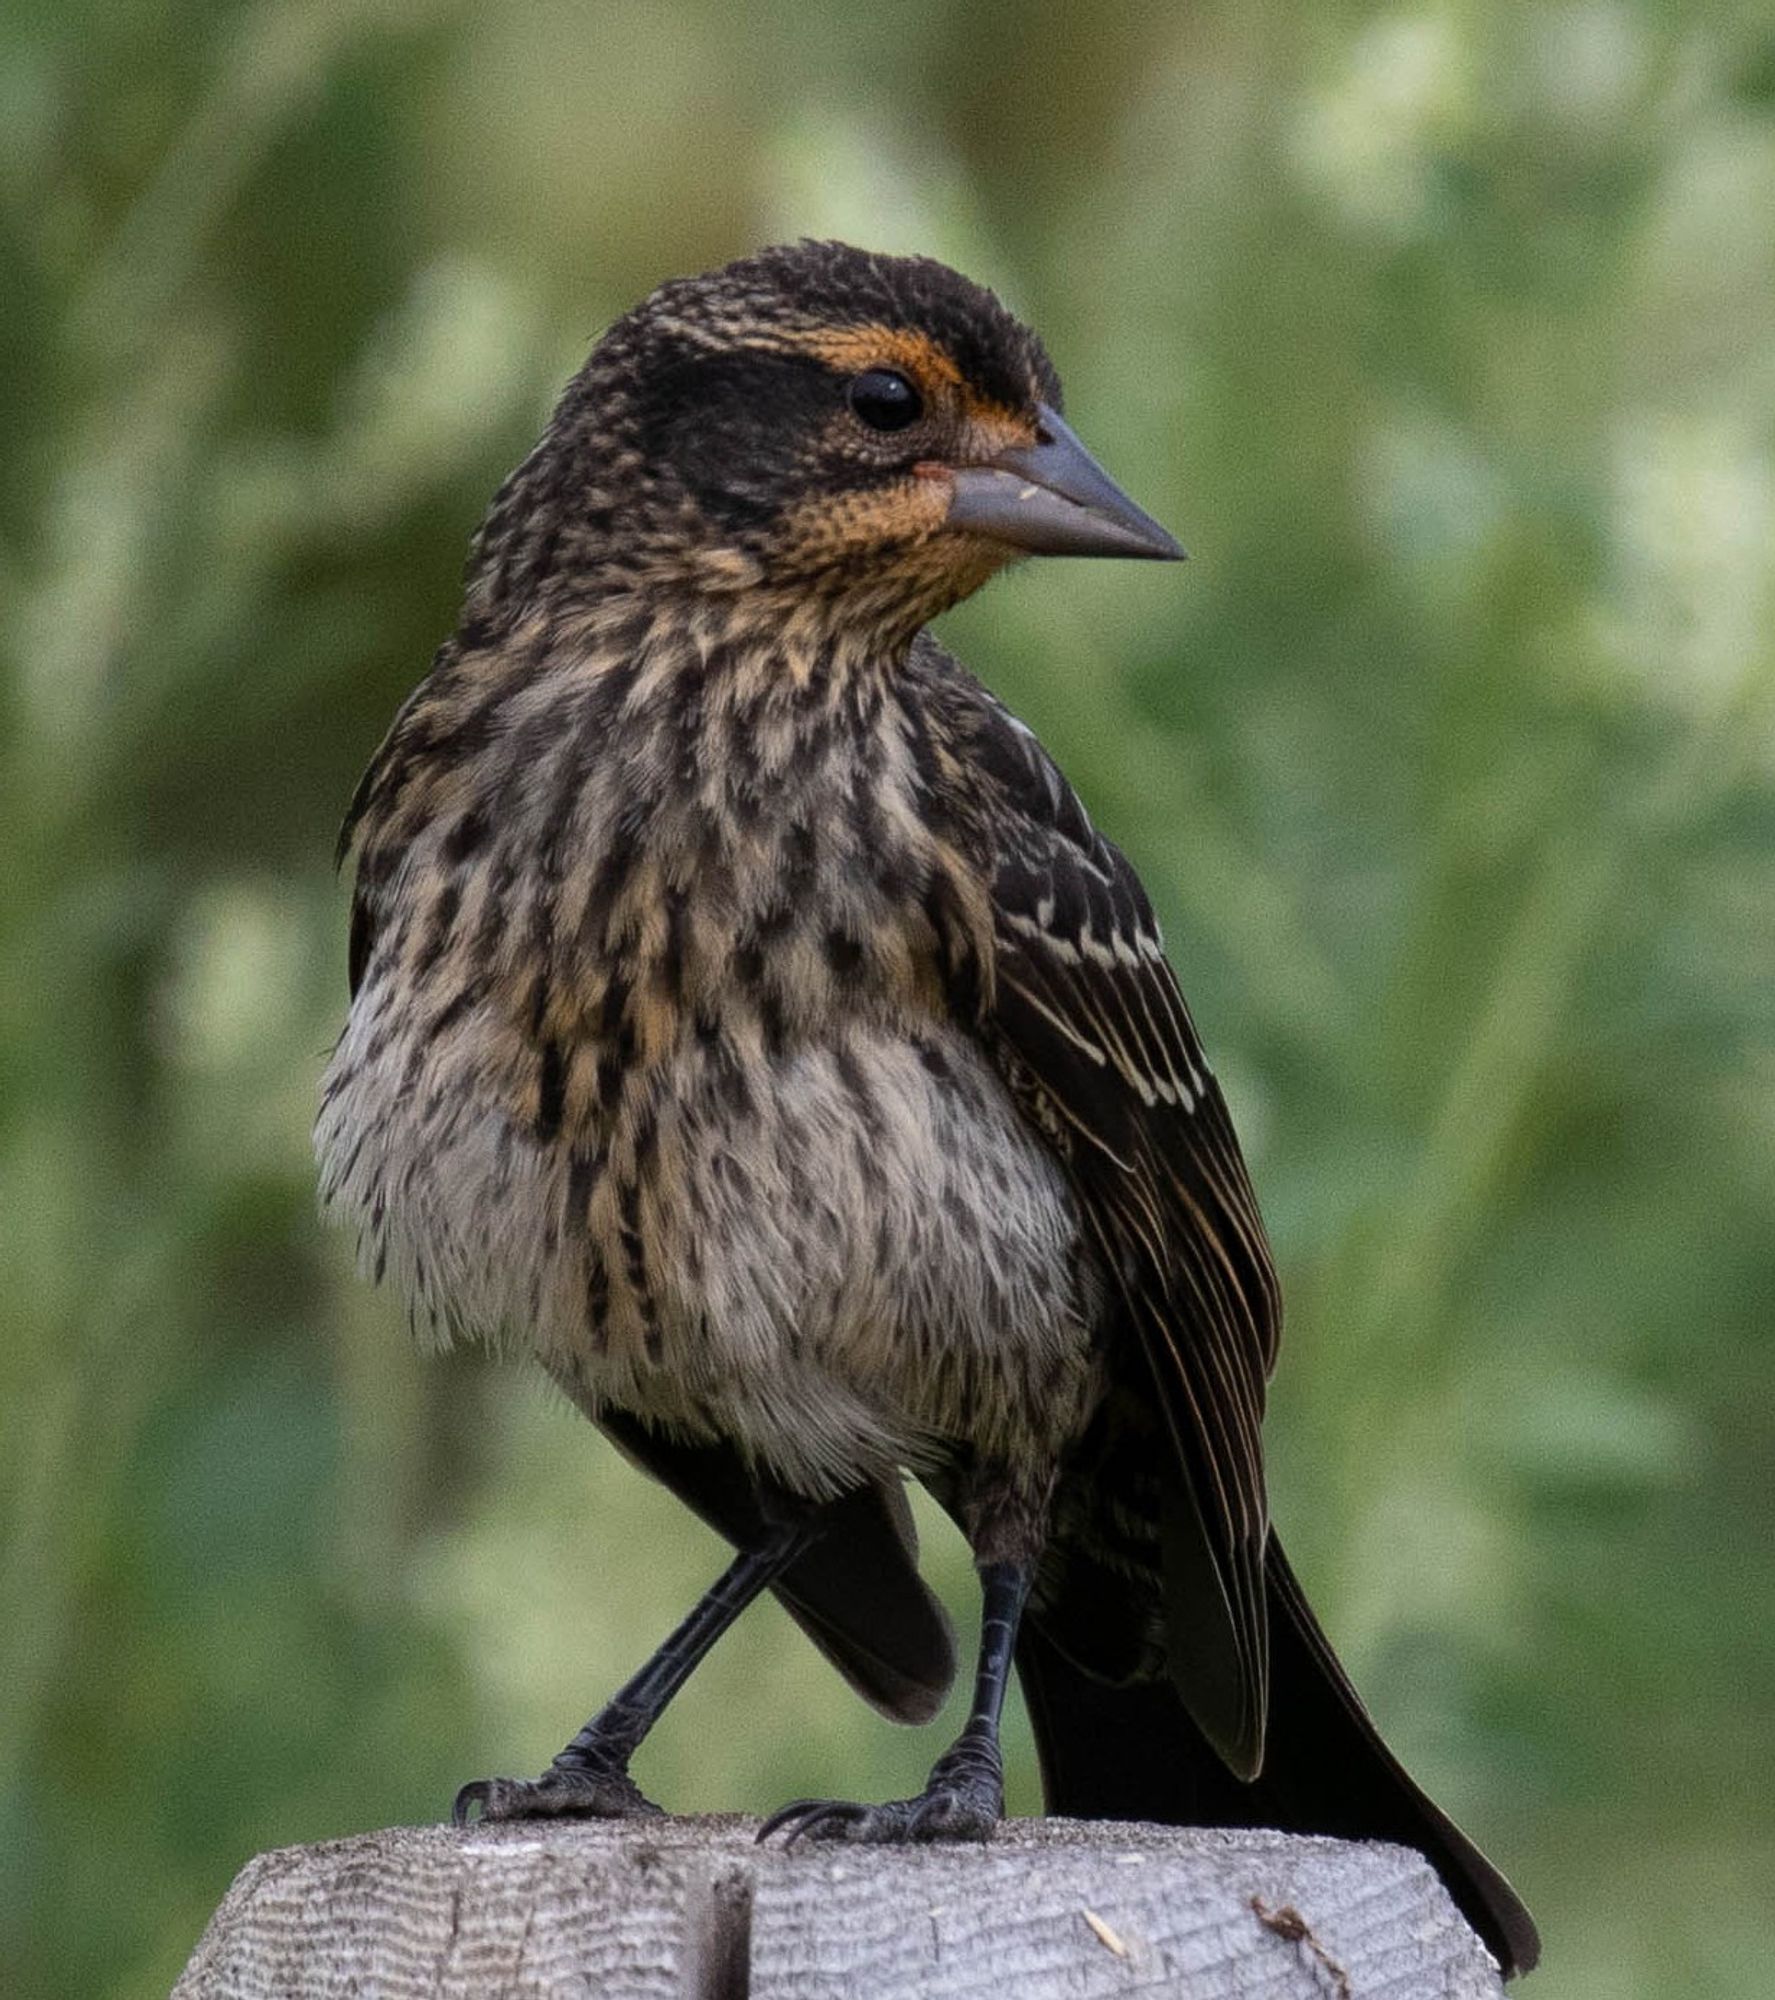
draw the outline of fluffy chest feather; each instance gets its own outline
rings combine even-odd
[[[446,807],[395,791],[383,827],[411,829],[394,860],[366,841],[376,939],[327,1080],[319,1137],[325,1198],[357,1221],[368,1260],[397,1283],[425,1327],[529,1344],[581,1393],[690,1430],[735,1437],[797,1486],[822,1492],[961,1441],[997,1455],[1066,1436],[1085,1392],[1095,1293],[1071,1192],[944,996],[990,976],[990,938],[971,873],[923,793],[921,723],[879,685],[755,683],[680,657],[550,701],[579,724],[522,761],[523,720],[470,765],[415,775]]]

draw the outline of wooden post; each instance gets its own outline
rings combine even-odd
[[[241,1872],[201,1940],[172,1997],[179,2000],[763,2000],[1095,2000],[1095,1996],[1162,1995],[1198,2000],[1498,2000],[1498,1971],[1421,1855],[1393,1846],[1290,1836],[1037,1819],[1009,1822],[991,1843],[920,1848],[757,1847],[751,1819],[666,1819],[398,1829],[261,1855]]]

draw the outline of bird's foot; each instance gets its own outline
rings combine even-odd
[[[455,1825],[559,1816],[614,1818],[662,1816],[664,1810],[646,1798],[621,1764],[557,1763],[534,1781],[498,1777],[466,1783],[456,1795],[451,1814]]]
[[[1003,1815],[1003,1780],[996,1744],[965,1738],[937,1764],[924,1790],[917,1797],[871,1805],[837,1800],[801,1800],[780,1808],[759,1830],[760,1842],[783,1832],[785,1846],[806,1838],[868,1844],[896,1844],[989,1839]]]

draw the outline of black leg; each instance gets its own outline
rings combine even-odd
[[[1003,1776],[999,1729],[1022,1611],[1029,1590],[1033,1565],[1021,1562],[991,1562],[979,1567],[983,1596],[982,1634],[972,1710],[960,1736],[934,1767],[924,1791],[915,1798],[873,1805],[817,1800],[798,1801],[779,1810],[760,1828],[760,1840],[785,1829],[789,1843],[804,1837],[878,1843],[946,1839],[986,1839],[1003,1814]]]
[[[470,1782],[457,1793],[452,1812],[457,1826],[467,1825],[476,1806],[482,1821],[573,1814],[614,1817],[658,1812],[629,1777],[627,1763],[653,1724],[707,1653],[752,1601],[792,1563],[818,1532],[817,1523],[807,1519],[778,1527],[758,1549],[742,1552],[648,1661],[554,1758],[549,1770],[536,1780],[496,1778]]]

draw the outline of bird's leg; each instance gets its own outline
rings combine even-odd
[[[1034,1559],[981,1561],[977,1567],[983,1598],[982,1630],[973,1704],[962,1734],[933,1768],[923,1792],[914,1798],[873,1805],[827,1800],[801,1800],[779,1810],[760,1828],[760,1840],[785,1830],[789,1842],[805,1837],[879,1843],[952,1839],[986,1839],[1003,1814],[1003,1777],[999,1724],[1013,1660],[1017,1632],[1033,1574]]]
[[[803,1518],[776,1526],[757,1548],[742,1552],[645,1664],[554,1758],[548,1771],[534,1781],[492,1777],[464,1785],[454,1800],[453,1819],[458,1826],[467,1825],[476,1807],[482,1821],[571,1814],[608,1817],[654,1814],[662,1810],[645,1798],[628,1773],[629,1760],[661,1713],[711,1648],[754,1599],[800,1555],[820,1530],[816,1518]]]

